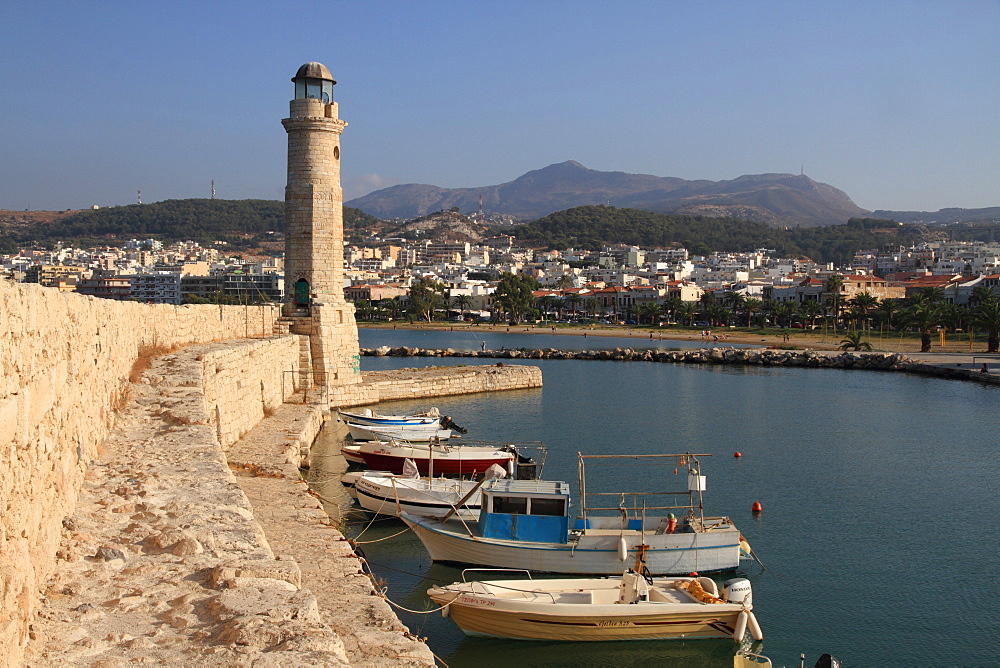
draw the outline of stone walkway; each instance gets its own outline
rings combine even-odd
[[[351,664],[355,666],[433,666],[435,659],[425,644],[414,639],[385,601],[376,596],[370,579],[361,572],[361,564],[341,533],[332,526],[328,515],[318,500],[307,494],[297,466],[299,449],[310,444],[317,429],[309,423],[319,415],[319,408],[285,403],[230,449],[227,456],[240,484],[253,506],[256,519],[261,523],[271,548],[277,553],[294,555],[300,565],[303,585],[316,595],[322,620],[337,632],[344,644]]]
[[[426,645],[408,640],[397,620],[381,618],[368,578],[357,574],[358,563],[300,483],[288,478],[267,478],[267,466],[241,479],[251,489],[259,486],[264,503],[255,508],[269,527],[275,521],[300,527],[302,531],[265,537],[264,529],[227,463],[205,412],[197,363],[198,345],[154,361],[104,445],[99,460],[91,463],[74,515],[66,518],[56,571],[40,596],[23,663],[29,666],[121,666],[133,664],[247,666],[320,666],[387,663],[432,664]],[[323,582],[328,609],[322,610],[293,557],[276,556],[275,545],[281,550],[308,545],[337,564],[316,580],[310,570],[306,579]],[[365,642],[386,644],[367,654],[359,648]],[[345,585],[342,600],[332,582]],[[280,446],[291,441],[287,433],[280,433]]]

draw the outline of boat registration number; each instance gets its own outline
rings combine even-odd
[[[632,622],[628,620],[599,620],[596,625],[599,627],[620,627],[631,626]]]
[[[495,606],[496,602],[492,600],[487,600],[475,598],[465,597],[464,596],[460,599],[462,603],[478,605],[485,606]]]

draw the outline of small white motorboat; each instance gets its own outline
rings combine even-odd
[[[748,627],[755,641],[764,637],[753,613],[751,584],[745,577],[726,581],[720,596],[716,582],[705,577],[650,578],[628,571],[619,578],[530,579],[463,582],[429,588],[428,595],[467,635],[533,640],[592,641],[717,638],[731,638],[741,643]]]
[[[469,445],[452,445],[446,442],[412,443],[402,440],[393,439],[388,441],[370,441],[357,444],[354,448],[343,446],[342,451],[345,455],[357,453],[368,467],[373,470],[402,473],[406,458],[415,461],[421,475],[438,475],[466,477],[481,477],[491,465],[498,464],[510,473],[517,472],[519,464],[517,446],[511,444]]]
[[[350,464],[361,466],[365,465],[364,459],[360,456],[360,445],[343,445],[341,448],[341,453],[345,460]]]
[[[390,427],[411,426],[424,425],[422,426],[436,425],[440,428],[453,430],[463,434],[468,432],[467,430],[455,424],[449,416],[443,416],[437,408],[400,415],[381,415],[374,412],[369,408],[359,412],[353,412],[338,410],[339,419],[346,423],[352,423],[359,426]]]
[[[343,422],[352,422],[356,424],[380,426],[408,424],[438,424],[441,417],[440,413],[435,407],[425,412],[419,412],[401,415],[382,415],[375,413],[367,408],[359,412],[350,412],[338,409],[338,415]]]
[[[353,494],[363,508],[376,514],[397,515],[401,512],[426,517],[443,517],[452,514],[466,520],[475,520],[478,516],[481,502],[480,483],[470,480],[420,477],[416,466],[411,460],[404,463],[404,473],[400,475],[387,472],[365,471],[353,477]],[[494,464],[486,473],[486,479],[504,478],[508,473],[502,468]]]
[[[446,440],[452,437],[452,430],[444,429],[436,422],[428,424],[406,424],[381,426],[357,424],[353,422],[345,422],[353,440],[357,442],[368,441],[387,441],[391,439],[402,439],[412,442],[428,442],[434,440]]]

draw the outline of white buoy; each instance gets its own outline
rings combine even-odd
[[[763,634],[753,612],[749,610],[747,620],[751,635],[755,641],[763,640]]]
[[[620,536],[618,544],[618,556],[620,561],[625,562],[628,556],[628,548],[624,536]]]
[[[748,620],[748,613],[746,610],[742,610],[739,614],[732,638],[738,643],[742,642],[745,633]]]

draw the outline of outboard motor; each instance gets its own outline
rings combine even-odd
[[[516,480],[533,480],[537,478],[537,464],[533,458],[521,455],[516,445],[508,444],[501,448],[502,451],[513,454],[516,458],[510,464],[513,469],[511,472],[511,477]]]
[[[467,434],[468,430],[454,423],[452,419],[448,416],[442,416],[439,420],[440,426],[445,429],[451,429],[461,434]]]
[[[752,589],[750,581],[745,578],[736,578],[726,581],[723,586],[722,599],[729,603],[744,603],[748,605],[752,605]]]
[[[815,664],[815,668],[841,668],[842,662],[829,654],[822,654]]]
[[[518,479],[527,480],[535,480],[537,477],[537,467],[534,459],[533,458],[517,454],[518,470]]]

